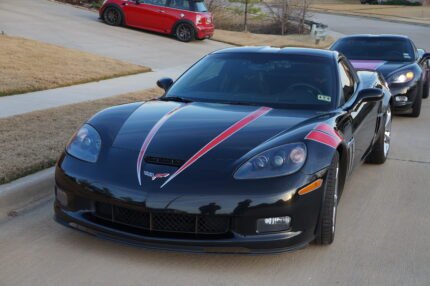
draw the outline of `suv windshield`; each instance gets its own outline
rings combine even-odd
[[[402,38],[385,38],[377,37],[373,38],[367,37],[355,37],[353,38],[348,38],[340,40],[333,45],[331,49],[336,50],[342,53],[351,60],[379,60],[392,61],[409,62],[414,60],[414,50],[409,40]]]
[[[336,83],[335,69],[328,58],[313,56],[305,56],[278,54],[248,53],[220,53],[210,55],[202,59],[177,80],[167,93],[166,97],[179,97],[187,100],[238,104],[263,105],[284,108],[298,108],[320,110],[329,110],[336,104]]]

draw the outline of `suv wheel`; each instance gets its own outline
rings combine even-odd
[[[116,26],[120,26],[122,23],[122,14],[120,10],[118,8],[114,7],[107,7],[104,12],[103,15],[103,20],[109,25]]]
[[[193,27],[189,24],[185,23],[181,23],[179,24],[178,24],[175,30],[175,34],[178,40],[184,42],[188,42],[194,39],[195,37],[195,31]]]

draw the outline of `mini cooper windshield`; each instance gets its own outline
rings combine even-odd
[[[332,49],[342,53],[351,60],[379,60],[401,62],[409,62],[414,61],[414,50],[409,40],[401,38],[384,38],[378,37],[374,38],[366,37],[354,37],[350,38],[346,38],[339,41],[333,45]]]
[[[316,56],[252,53],[241,54],[235,53],[221,53],[207,56],[200,61],[179,78],[167,93],[165,99],[181,98],[185,100],[233,104],[256,105],[262,105],[280,108],[296,108],[318,110],[329,110],[335,106],[336,100],[336,75],[329,59]]]

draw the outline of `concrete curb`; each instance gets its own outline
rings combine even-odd
[[[329,14],[343,16],[350,16],[354,17],[361,18],[376,20],[395,23],[402,24],[416,25],[417,26],[430,27],[430,24],[417,22],[409,21],[405,19],[395,19],[379,17],[375,15],[363,15],[352,13],[346,13],[334,11],[322,10],[314,9],[310,8],[309,11],[311,12],[323,14]]]
[[[8,184],[0,185],[0,220],[14,213],[27,207],[36,202],[44,199],[54,194],[54,167],[50,168],[25,177],[16,180]]]

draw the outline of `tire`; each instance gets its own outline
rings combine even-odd
[[[429,97],[430,91],[430,85],[428,80],[424,85],[423,88],[423,94],[422,92],[423,96],[421,96],[425,99]]]
[[[362,4],[366,4],[367,2],[367,0],[360,0],[361,5]]]
[[[319,224],[317,228],[317,234],[315,238],[315,243],[322,245],[328,245],[332,243],[334,239],[335,232],[336,216],[336,212],[339,194],[339,155],[337,151],[333,158],[326,177],[325,189],[323,203],[321,211]]]
[[[195,39],[195,32],[194,27],[187,23],[180,23],[176,26],[175,30],[175,34],[177,39],[182,42],[189,42],[194,39]]]
[[[410,115],[411,117],[415,117],[416,118],[420,116],[422,100],[422,96],[419,95],[422,93],[417,93],[415,100],[412,106],[412,113]]]
[[[379,164],[383,164],[386,160],[390,151],[392,118],[391,108],[389,106],[384,118],[384,125],[381,129],[380,133],[374,145],[373,145],[371,153],[366,157],[366,163]]]
[[[113,26],[121,26],[123,21],[123,16],[121,10],[115,7],[107,7],[103,13],[103,19],[106,24]]]

